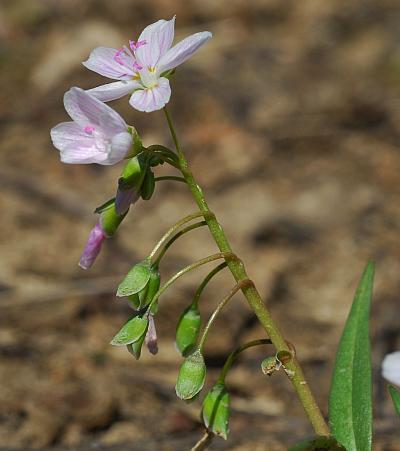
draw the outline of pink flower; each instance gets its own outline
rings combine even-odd
[[[158,353],[158,350],[157,337],[154,319],[153,315],[150,314],[148,318],[149,320],[149,324],[145,339],[146,346],[147,346],[150,353],[154,355]]]
[[[140,111],[150,112],[161,109],[168,103],[171,93],[169,81],[164,75],[168,71],[180,65],[188,59],[207,41],[213,36],[210,32],[200,32],[187,37],[172,47],[174,32],[175,17],[168,21],[162,19],[146,27],[141,34],[136,42],[130,40],[129,45],[117,50],[112,48],[100,47],[93,50],[88,60],[83,63],[88,69],[117,81],[88,90],[101,101],[110,101],[131,93],[130,102],[131,106]]]
[[[64,106],[73,121],[59,124],[51,130],[51,138],[55,147],[60,150],[61,161],[65,163],[80,164],[96,163],[104,165],[111,165],[123,160],[132,147],[132,136],[128,131],[128,126],[117,112],[80,88],[74,87],[64,94]]]
[[[100,221],[93,227],[90,233],[88,239],[87,243],[80,259],[79,266],[84,269],[90,268],[93,264],[99,253],[101,249],[103,241],[106,239],[106,235],[103,230]]]

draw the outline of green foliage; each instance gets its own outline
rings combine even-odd
[[[394,406],[396,412],[400,417],[400,393],[396,388],[391,385],[388,386],[388,387]]]
[[[308,440],[302,442],[295,445],[288,450],[290,451],[322,451],[347,450],[343,446],[338,443],[335,438],[331,437],[315,437],[315,438]]]
[[[146,333],[148,326],[148,319],[137,316],[127,322],[114,337],[111,342],[111,344],[117,346],[128,345],[137,341],[141,339]]]
[[[205,381],[206,371],[206,367],[203,356],[199,350],[197,350],[185,359],[180,368],[175,388],[177,396],[181,399],[185,400],[189,400],[196,396],[202,389]]]
[[[151,169],[148,169],[145,175],[143,183],[141,189],[141,195],[142,199],[147,200],[149,200],[152,196],[154,192],[155,186],[155,178],[154,174]]]
[[[151,274],[151,262],[148,260],[144,260],[133,267],[128,273],[125,278],[121,283],[118,288],[117,292],[117,296],[120,297],[129,296],[138,293],[145,288],[149,281]]]
[[[357,289],[350,313],[347,320],[340,342],[336,357],[329,403],[329,419],[332,431],[337,440],[345,446],[348,451],[366,451],[371,450],[372,436],[372,393],[369,327],[369,317],[373,286],[374,272],[374,265],[371,261],[365,269]]]
[[[138,340],[132,343],[127,345],[127,348],[130,353],[134,356],[136,360],[139,360],[141,353],[142,346],[144,342],[146,333],[145,335],[144,333]]]
[[[230,396],[224,383],[218,381],[207,394],[203,401],[202,414],[203,421],[207,429],[214,433],[216,435],[220,436],[226,440],[229,432],[230,402]]]
[[[183,356],[187,356],[194,348],[196,345],[200,330],[201,323],[201,319],[200,312],[196,304],[192,303],[189,307],[185,309],[180,318],[177,326],[176,333],[176,344],[177,348]]]

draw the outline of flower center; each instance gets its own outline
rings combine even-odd
[[[95,130],[95,127],[91,125],[86,125],[84,128],[84,132],[90,135],[92,135]]]

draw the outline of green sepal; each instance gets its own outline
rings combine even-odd
[[[143,290],[139,293],[140,301],[141,301],[140,308],[142,308],[150,304],[160,287],[161,280],[159,271],[157,267],[153,266],[150,269],[150,277],[145,289],[145,291],[142,295]]]
[[[189,400],[195,397],[200,392],[204,385],[206,373],[206,367],[203,356],[199,350],[197,350],[186,358],[180,368],[175,388],[178,397],[183,400]]]
[[[193,350],[196,345],[200,330],[201,324],[201,319],[200,312],[197,306],[193,302],[190,306],[185,309],[180,318],[176,330],[176,346],[182,356],[186,356]]]
[[[94,212],[95,214],[99,214],[103,212],[105,210],[109,208],[114,204],[115,204],[115,197],[111,198],[113,199],[110,199],[95,209]]]
[[[149,200],[152,196],[154,192],[155,188],[155,178],[154,173],[150,170],[152,169],[148,169],[146,173],[142,184],[141,191],[141,196],[143,200]]]
[[[128,296],[128,301],[131,306],[134,310],[139,310],[140,308],[140,300],[138,292]]]
[[[207,394],[203,401],[202,410],[202,419],[207,429],[226,440],[229,432],[230,402],[230,396],[223,382],[217,382]]]
[[[289,451],[337,451],[342,450],[347,451],[341,444],[340,445],[334,437],[325,437],[321,436],[317,437],[303,441],[289,448]]]
[[[128,131],[132,136],[133,140],[132,147],[132,152],[131,156],[134,156],[141,152],[143,148],[142,141],[136,129],[132,126],[128,126]]]
[[[144,289],[148,283],[151,275],[151,264],[150,260],[146,259],[132,267],[124,279],[119,286],[117,292],[118,297],[130,296],[130,295],[138,293]]]
[[[357,288],[353,303],[345,325],[336,356],[329,401],[329,417],[332,433],[348,451],[370,451],[372,444],[372,385],[370,339],[369,334],[369,318],[374,276],[374,265],[371,261],[366,267]]]
[[[136,316],[127,322],[114,337],[110,343],[115,346],[128,345],[137,341],[144,335],[145,335],[148,327],[148,319],[140,316]]]
[[[142,184],[149,165],[149,158],[147,154],[142,152],[136,156],[130,159],[123,169],[120,179],[118,180],[118,184],[120,189],[128,189],[135,188],[138,192]]]
[[[388,385],[388,389],[392,399],[395,410],[398,416],[400,417],[400,393],[394,386],[390,385]]]
[[[100,216],[101,225],[107,237],[113,236],[116,232],[120,224],[126,215],[126,213],[122,215],[118,215],[115,209],[115,202],[111,202],[110,205],[102,209]]]
[[[133,355],[136,360],[138,360],[140,359],[142,347],[145,339],[146,333],[144,333],[138,340],[132,343],[127,345],[127,350]],[[146,331],[147,333],[147,328]]]

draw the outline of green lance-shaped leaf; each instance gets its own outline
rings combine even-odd
[[[117,346],[128,345],[137,341],[141,339],[146,333],[148,326],[148,319],[137,316],[127,322],[114,337],[111,342],[111,344]]]
[[[225,384],[221,382],[217,382],[207,394],[203,401],[202,410],[202,419],[207,429],[226,440],[229,432],[230,402],[230,396],[226,388]]]
[[[366,451],[371,450],[372,434],[372,393],[369,327],[369,317],[373,286],[374,270],[374,265],[371,261],[365,269],[357,289],[350,313],[347,320],[340,342],[336,357],[329,402],[329,420],[333,434],[338,441],[343,444],[348,451]]]
[[[119,286],[117,292],[117,296],[120,297],[129,296],[138,293],[144,289],[148,283],[150,279],[151,273],[151,263],[149,260],[145,260],[133,266]]]
[[[390,385],[388,387],[393,403],[395,410],[398,416],[400,416],[400,393],[394,386]]]
[[[189,307],[185,309],[180,318],[177,326],[176,333],[176,346],[177,348],[183,356],[187,356],[194,348],[196,345],[200,330],[201,324],[201,319],[200,312],[196,304],[192,303]]]
[[[178,397],[184,400],[189,400],[196,396],[202,389],[205,381],[206,371],[206,366],[200,350],[197,350],[186,358],[180,368],[175,389]]]
[[[141,355],[142,346],[144,342],[147,330],[147,328],[145,332],[137,341],[127,345],[127,348],[130,353],[134,356],[136,360],[140,360],[139,359]]]
[[[141,189],[141,196],[143,200],[149,200],[152,196],[154,192],[155,188],[155,178],[154,174],[151,169],[148,169],[145,175]]]
[[[315,438],[303,441],[289,448],[289,451],[322,451],[326,450],[327,451],[342,450],[346,451],[346,449],[336,441],[336,439],[332,437],[315,437]]]

